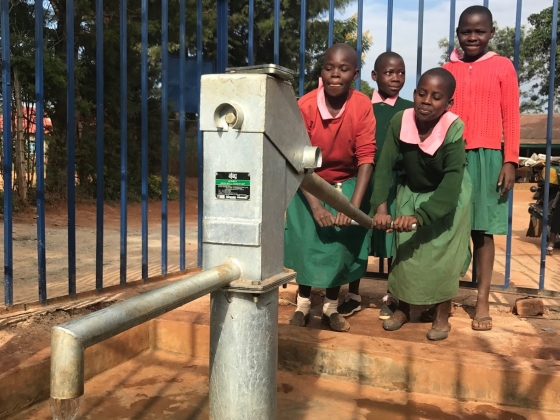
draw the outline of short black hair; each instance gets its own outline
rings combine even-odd
[[[491,26],[493,26],[493,16],[491,12],[488,7],[478,5],[474,5],[467,8],[461,13],[459,20],[459,27],[461,24],[462,20],[468,16],[481,15],[485,16],[488,20]]]
[[[352,61],[356,60],[355,61],[355,66],[357,70],[358,66],[358,56],[356,51],[351,45],[344,43],[337,43],[332,45],[332,46],[328,48],[323,57],[323,61],[324,60],[328,53],[339,50],[345,51],[349,53],[352,57]]]
[[[447,70],[441,67],[436,67],[438,68],[433,68],[423,73],[418,82],[418,86],[424,78],[429,77],[438,77],[444,82],[447,93],[449,98],[452,98],[455,92],[456,86],[456,81],[453,75]]]
[[[374,65],[374,71],[378,72],[381,65],[385,60],[391,59],[395,59],[402,60],[404,64],[404,58],[403,60],[402,56],[395,52],[391,51],[387,51],[382,53],[376,58]]]

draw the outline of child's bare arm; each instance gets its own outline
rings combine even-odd
[[[320,200],[308,192],[303,189],[301,189],[302,192],[309,204],[314,218],[318,225],[323,227],[334,226],[335,218],[331,212],[325,208]]]
[[[363,164],[359,166],[357,176],[356,182],[353,194],[350,201],[355,207],[360,208],[364,195],[372,176],[373,168],[373,164]],[[347,216],[341,213],[338,213],[335,220],[335,225],[340,226],[349,226],[352,220]]]

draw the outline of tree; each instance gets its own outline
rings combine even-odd
[[[75,169],[78,195],[94,196],[97,187],[96,156],[96,44],[95,0],[74,0],[74,21],[75,127],[70,127],[76,140],[76,164]],[[65,0],[49,0],[44,3],[44,102],[45,112],[52,122],[52,129],[45,137],[47,151],[46,190],[64,197],[67,191],[67,99],[66,60],[67,44]],[[120,133],[120,59],[119,2],[105,2],[103,14],[104,83],[104,192],[107,199],[118,199],[120,188]],[[127,2],[127,53],[128,189],[130,198],[140,196],[141,115],[139,99],[141,90],[140,77],[141,2]],[[34,61],[35,57],[34,0],[10,0],[12,70],[16,73],[13,93],[18,102],[33,104],[35,98]],[[149,96],[149,173],[153,174],[161,171],[161,47],[162,35],[161,0],[149,0],[148,14],[149,50],[148,86]],[[305,87],[307,91],[316,85],[322,55],[327,45],[329,0],[307,0],[307,29]],[[281,0],[281,25],[280,64],[295,71],[299,66],[300,0]],[[229,1],[229,66],[245,66],[248,61],[248,1]],[[255,2],[255,18],[254,55],[255,63],[273,63],[274,15],[272,0]],[[203,26],[202,55],[205,60],[216,60],[216,0],[202,0],[202,20]],[[179,53],[179,0],[168,0],[169,15],[168,36],[170,53]],[[187,0],[186,29],[186,54],[191,57],[196,54],[196,0]],[[356,16],[347,20],[335,22],[335,42],[344,41],[356,46],[357,30]],[[19,147],[15,154],[17,168],[29,168],[29,154]],[[372,40],[366,32],[363,38],[363,53],[367,52]],[[335,0],[336,9],[342,10],[353,0]],[[18,126],[28,126],[20,121],[27,118],[20,113]],[[170,142],[177,142],[176,137],[170,129]],[[362,89],[367,91],[368,85],[362,81]],[[21,165],[23,155],[27,165]]]

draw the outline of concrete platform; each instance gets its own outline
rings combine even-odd
[[[335,378],[314,378],[279,371],[277,392],[279,420],[308,420],[334,418],[344,420],[480,420],[488,419],[513,420],[556,420],[560,416],[484,403],[465,402],[399,391],[387,391],[356,384],[342,383]],[[184,355],[151,350],[111,370],[97,376],[86,384],[85,395],[81,398],[78,418],[86,420],[109,419],[139,419],[198,420],[208,419],[208,372],[207,359],[192,358]],[[51,420],[48,403],[44,402],[14,417],[13,420]]]
[[[321,289],[312,294],[312,320],[307,328],[287,326],[287,321],[294,309],[296,284],[281,290],[279,314],[279,396],[292,411],[281,418],[321,418],[332,413],[331,404],[349,419],[419,418],[442,419],[556,419],[560,413],[560,331],[558,300],[547,299],[547,315],[537,318],[520,318],[511,314],[510,308],[517,295],[493,293],[491,311],[494,321],[494,330],[482,333],[472,331],[469,320],[476,292],[463,289],[455,300],[457,307],[450,321],[453,327],[449,339],[438,343],[429,342],[425,337],[430,325],[414,322],[422,308],[415,308],[412,322],[395,333],[384,332],[378,319],[379,306],[386,284],[379,281],[364,281],[361,289],[364,310],[349,319],[351,326],[350,333],[336,333],[327,329],[319,320],[323,298]],[[131,419],[150,418],[205,418],[206,381],[209,346],[209,297],[206,296],[139,327],[89,349],[86,358],[86,376],[91,379],[86,388],[83,407],[90,407],[81,418]],[[42,403],[26,412],[21,410],[48,397],[50,354],[48,328],[22,346],[17,338],[32,332],[27,323],[11,325],[12,336],[0,348],[5,355],[0,362],[0,418],[37,419],[47,418],[46,404]],[[127,290],[118,299],[130,297],[162,284],[154,284]],[[199,389],[179,388],[190,382]],[[190,405],[192,401],[201,403],[194,408]],[[320,417],[314,417],[309,413],[321,413]],[[53,313],[62,313],[54,307]]]

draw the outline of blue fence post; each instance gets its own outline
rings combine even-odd
[[[450,56],[454,48],[455,27],[456,13],[456,0],[450,0],[450,19],[449,30],[448,51],[448,55]]]
[[[67,149],[67,167],[68,219],[68,285],[69,295],[74,295],[76,292],[76,231],[75,208],[75,132],[76,128],[75,123],[75,87],[74,64],[74,0],[66,0],[66,20],[67,42]]]
[[[47,265],[45,235],[45,126],[43,122],[43,118],[45,114],[44,107],[43,47],[43,4],[39,1],[35,3],[35,99],[36,103],[35,108],[35,174],[37,177],[37,183],[36,187],[37,195],[37,266],[39,270],[39,301],[44,303],[47,299]]]
[[[186,170],[185,163],[186,143],[185,134],[185,100],[184,96],[185,84],[186,51],[185,44],[186,6],[186,0],[180,0],[179,32],[180,42],[179,53],[180,57],[179,62],[179,103],[179,121],[180,165],[180,191],[179,195],[180,205],[180,270],[185,270],[185,220],[186,200],[185,191],[186,187],[185,170]]]
[[[167,181],[168,173],[168,1],[162,1],[162,92],[161,115],[162,147],[162,167],[161,169],[162,185],[161,222],[162,220],[161,241],[161,274],[167,274],[168,262],[167,244],[168,238],[168,179]]]
[[[254,65],[254,0],[249,0],[248,23],[248,65],[250,66]],[[301,0],[304,1],[306,0]]]
[[[489,0],[484,0],[483,2],[483,6],[485,7],[489,7]]]
[[[417,60],[416,82],[417,84],[422,73],[422,64],[423,42],[423,35],[424,13],[424,0],[419,0],[418,19],[418,25],[417,48]]]
[[[328,33],[328,47],[329,47],[333,44],[334,34],[334,18],[335,6],[335,2],[334,0],[330,0],[329,7],[329,12]]]
[[[43,53],[44,43],[43,7],[42,2],[35,2],[35,44],[36,48],[35,57],[35,87],[36,101],[35,116],[36,128],[35,132],[36,156],[36,180],[37,208],[37,244],[38,266],[38,279],[39,301],[45,302],[47,298],[46,281],[46,253],[44,193],[44,82],[44,57]]]
[[[202,237],[203,195],[203,144],[202,133],[200,130],[200,100],[198,106],[197,148],[198,188],[197,232],[197,265],[202,266],[203,251],[202,246]],[[197,81],[199,88],[202,74],[202,44],[202,15],[203,11],[202,6],[202,0],[197,0],[197,38],[196,56],[197,64]]]
[[[141,229],[142,243],[142,258],[141,267],[143,280],[148,279],[148,185],[147,181],[148,177],[148,54],[147,50],[148,44],[148,0],[142,0],[141,7],[142,28],[141,31],[141,113],[142,117],[141,126],[141,141],[142,145],[141,158],[141,188],[142,210],[142,225]]]
[[[387,32],[386,47],[386,51],[391,51],[392,47],[392,43],[393,21],[393,8],[394,10],[393,0],[388,0],[387,3],[388,3],[387,12]]]
[[[120,196],[120,284],[126,284],[127,258],[127,161],[127,142],[128,138],[127,131],[127,96],[128,92],[127,75],[127,0],[120,0],[120,86],[120,105],[121,119],[120,123],[121,127],[120,139],[121,143]]]
[[[2,103],[3,125],[4,175],[3,173],[4,189],[4,292],[5,305],[13,305],[13,251],[12,236],[13,232],[12,219],[12,159],[11,114],[11,101],[4,99]],[[1,9],[2,13],[1,17],[2,51],[2,98],[11,98],[10,30],[9,17],[9,0],[1,0]]]
[[[280,28],[280,0],[275,0],[274,7],[274,56],[273,61],[274,59],[274,64],[279,64],[279,60],[280,40],[279,36]]]
[[[104,67],[103,69],[104,57],[103,41],[104,9],[103,0],[96,0],[96,179],[96,274],[96,289],[100,292],[103,288],[103,252],[104,234],[103,230],[104,218],[104,111]]]
[[[514,193],[513,195],[513,189],[508,192],[508,230],[506,240],[505,279],[503,288],[506,289],[510,286],[511,263],[512,233],[512,227],[513,205]],[[515,44],[514,42],[514,66],[517,73],[519,72],[520,37],[521,31],[522,0],[517,0],[516,17]]]
[[[552,29],[550,45],[551,45],[548,102],[547,129],[545,179],[544,190],[543,217],[542,226],[541,249],[541,259],[539,281],[539,290],[544,290],[546,261],[546,247],[548,239],[548,209],[549,201],[550,171],[550,163],[552,140],[553,119],[554,111],[554,101],[556,93],[555,86],[555,67],[556,63],[558,15],[558,0],[553,0],[552,15]]]
[[[358,77],[356,81],[356,88],[359,92],[361,89],[361,78],[362,60],[363,38],[363,33],[362,35],[363,27],[363,0],[358,0],[358,4],[357,27],[357,45],[358,65],[358,69],[361,71],[358,73]]]
[[[307,21],[306,16],[307,4],[306,0],[301,0],[300,23],[300,48],[299,81],[299,97],[303,96],[305,92],[305,68],[306,47],[305,49],[306,41],[306,29]]]

